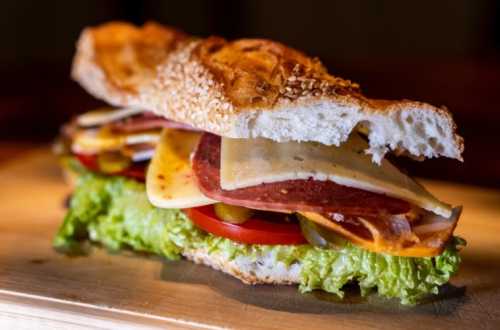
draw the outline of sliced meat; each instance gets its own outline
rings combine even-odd
[[[220,186],[220,137],[209,133],[204,133],[193,158],[193,169],[200,190],[208,197],[228,204],[244,206],[250,208],[274,211],[304,211],[324,213],[335,212],[351,215],[368,216],[376,216],[382,214],[401,214],[410,211],[410,203],[383,195],[339,185],[331,181],[299,180],[289,180],[281,182],[260,184],[256,186],[232,190],[223,190]]]
[[[452,235],[461,212],[461,207],[455,207],[450,218],[445,218],[430,212],[424,211],[415,225],[410,224],[409,220],[404,215],[387,215],[376,217],[362,217],[342,216],[334,218],[330,215],[311,212],[299,212],[311,221],[336,233],[348,240],[370,251],[378,253],[385,253],[398,256],[413,257],[427,257],[440,255]]]
[[[136,116],[130,117],[123,120],[112,123],[110,125],[111,130],[119,132],[123,132],[127,133],[155,129],[168,128],[190,130],[196,130],[195,128],[189,125],[169,120],[165,118],[161,117],[149,113]]]

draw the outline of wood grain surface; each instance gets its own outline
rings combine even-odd
[[[321,293],[300,295],[295,287],[279,286],[247,286],[232,278],[216,271],[184,261],[171,262],[155,257],[125,252],[118,254],[111,254],[101,248],[93,247],[90,255],[85,257],[69,257],[55,252],[51,246],[51,240],[64,215],[63,200],[69,192],[63,182],[55,160],[46,149],[39,149],[0,165],[0,328],[15,328],[33,329],[35,324],[40,329],[71,328],[185,328],[312,329],[419,329],[425,328],[448,329],[500,329],[500,205],[500,191],[447,183],[424,182],[430,189],[443,199],[456,205],[464,204],[464,211],[456,233],[467,239],[469,245],[463,252],[463,263],[459,273],[437,298],[415,307],[402,307],[395,301],[389,301],[373,296],[363,299],[355,292],[349,293],[343,302],[330,295]]]

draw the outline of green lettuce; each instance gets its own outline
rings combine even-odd
[[[354,281],[358,283],[363,295],[375,290],[381,295],[390,298],[399,298],[403,304],[414,304],[419,299],[429,294],[437,294],[439,286],[447,282],[452,275],[457,271],[460,260],[458,248],[466,242],[455,237],[441,256],[422,258],[399,257],[369,252],[349,243],[335,249],[327,249],[305,245],[278,245],[272,246],[243,244],[209,234],[197,228],[181,211],[174,209],[160,209],[151,205],[146,196],[144,184],[121,177],[106,177],[87,172],[82,172],[71,201],[69,210],[53,242],[56,248],[67,252],[80,251],[81,243],[86,239],[99,243],[112,250],[127,248],[156,254],[171,259],[179,259],[183,251],[199,248],[205,248],[211,253],[222,253],[230,260],[242,256],[257,259],[260,255],[270,254],[278,261],[288,265],[299,262],[301,266],[299,290],[303,292],[320,289],[342,297],[344,285]]]
[[[402,257],[370,252],[353,245],[349,244],[339,249],[331,249],[311,248],[310,252],[305,254],[302,260],[301,281],[299,288],[301,292],[307,292],[316,289],[320,289],[343,297],[342,287],[347,283],[354,280],[358,283],[361,290],[361,295],[365,295],[375,288],[381,296],[399,298],[403,304],[414,304],[420,299],[429,294],[438,294],[438,287],[448,282],[451,276],[457,272],[460,261],[460,257],[458,253],[458,247],[466,243],[461,239],[455,236],[444,252],[436,257],[413,258],[409,257]]]

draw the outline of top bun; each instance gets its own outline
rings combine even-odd
[[[339,145],[346,140],[352,131],[359,131],[367,135],[370,147],[366,150],[378,164],[388,151],[420,159],[444,156],[462,160],[463,140],[456,132],[456,126],[448,110],[425,103],[407,100],[395,101],[369,99],[361,94],[359,85],[329,74],[320,61],[274,41],[259,39],[243,39],[230,41],[217,37],[202,39],[192,38],[177,30],[150,22],[141,27],[119,22],[112,22],[97,27],[85,29],[80,36],[71,74],[89,93],[115,106],[143,108],[172,120],[182,122],[212,133],[233,138],[248,138],[263,137],[278,141],[314,141],[329,145]]]

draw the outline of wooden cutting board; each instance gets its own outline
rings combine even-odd
[[[94,247],[89,257],[69,257],[57,253],[51,247],[51,240],[64,214],[63,201],[68,191],[63,182],[55,160],[45,148],[31,152],[0,167],[0,329],[15,328],[34,329],[34,324],[41,329],[69,328],[74,329],[90,327],[101,328],[203,328],[207,329],[230,328],[267,329],[386,329],[390,328],[409,329],[433,328],[450,329],[500,329],[500,191],[446,183],[426,182],[427,186],[441,198],[456,205],[464,204],[464,212],[456,232],[468,240],[469,245],[463,252],[463,262],[460,272],[444,290],[440,299],[415,307],[400,307],[397,302],[384,300],[373,296],[366,299],[359,298],[356,293],[350,294],[344,302],[330,295],[320,293],[300,295],[294,287],[279,286],[247,286],[232,278],[216,271],[184,261],[173,262],[128,252],[113,255],[100,248]]]

